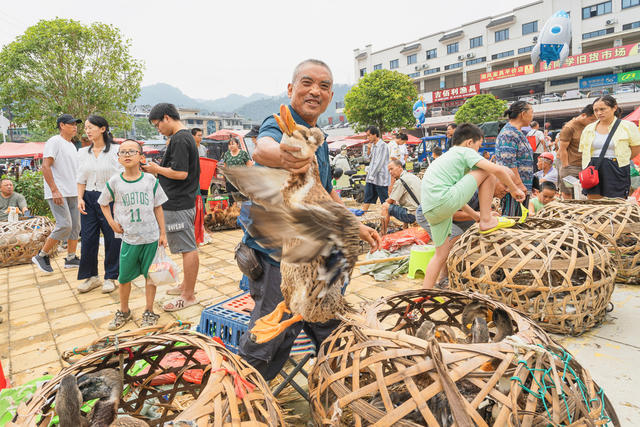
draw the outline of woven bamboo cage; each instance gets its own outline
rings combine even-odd
[[[537,322],[546,330],[551,332],[577,335],[595,326],[603,320],[613,292],[616,268],[608,249],[589,235],[585,230],[565,221],[531,218],[524,223],[486,235],[479,235],[476,225],[466,231],[454,245],[447,261],[451,289],[478,291],[519,310]]]
[[[309,378],[312,417],[317,425],[346,426],[420,426],[488,426],[545,426],[550,425],[601,426],[610,421],[615,427],[620,425],[615,411],[608,398],[584,368],[537,326],[510,308],[483,295],[464,292],[436,290],[412,290],[393,295],[368,306],[363,319],[344,322],[321,344],[317,362]],[[473,307],[480,316],[487,315],[509,322],[512,334],[501,339],[496,321],[488,322],[490,341],[483,343],[469,343],[463,317],[466,307]],[[426,340],[416,337],[417,330],[427,321],[433,322],[441,333]]]
[[[598,200],[577,200],[555,201],[545,206],[545,209],[540,212],[539,216],[545,218],[572,220],[584,227],[593,237],[600,241],[612,251],[617,250],[621,253],[618,262],[618,281],[640,284],[640,206],[636,203],[629,202],[621,199],[600,199]]]
[[[79,376],[109,368],[118,368],[123,375],[124,392],[119,407],[127,415],[142,419],[152,426],[164,426],[166,422],[184,420],[199,426],[245,425],[270,426],[284,425],[282,413],[268,386],[260,374],[244,361],[207,336],[191,331],[174,329],[166,331],[143,329],[99,340],[88,349],[76,350],[66,354],[89,353],[68,367],[63,369],[52,379],[39,388],[31,399],[20,406],[13,421],[15,426],[47,426],[54,416],[53,404],[62,378],[69,374]],[[153,408],[154,415],[149,416],[149,407]],[[100,348],[91,353],[91,348]]]
[[[0,263],[3,267],[8,266],[22,264],[31,262],[31,258],[37,254],[44,244],[45,241],[54,229],[54,223],[46,217],[39,217],[41,216],[10,223],[8,222],[0,222]]]

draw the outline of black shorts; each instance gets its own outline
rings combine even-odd
[[[382,186],[367,182],[365,186],[365,190],[364,203],[371,204],[375,204],[378,199],[380,200],[380,203],[384,203],[388,198],[388,186]]]
[[[630,187],[631,183],[630,178],[630,164],[620,168],[616,159],[603,158],[598,170],[599,184],[589,189],[583,189],[583,195],[600,195],[604,197],[615,198],[621,198],[626,199],[629,195]],[[589,164],[592,165],[598,158],[592,158]]]

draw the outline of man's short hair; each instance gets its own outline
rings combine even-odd
[[[483,139],[484,135],[482,130],[477,126],[473,124],[469,123],[463,123],[457,127],[451,139],[451,145],[459,145],[463,142],[469,139],[475,141]]]
[[[193,128],[191,129],[191,133],[194,137],[197,133],[198,132],[202,132],[202,129],[200,128]]]
[[[439,157],[440,156],[443,154],[443,151],[441,147],[439,146],[435,146],[434,148],[433,146],[432,153],[435,155]]]
[[[399,167],[403,168],[403,165],[401,161],[397,159],[393,159],[389,161],[391,162],[390,163],[397,167]]]
[[[149,123],[153,120],[162,120],[165,115],[175,120],[179,121],[180,117],[177,109],[174,104],[168,103],[157,103],[151,110],[148,117]]]
[[[404,141],[408,141],[408,135],[404,133],[400,133],[399,135],[399,139]]]
[[[543,181],[540,185],[540,191],[549,190],[553,190],[551,191],[557,192],[557,188],[555,184],[551,181]]]
[[[367,132],[378,137],[380,137],[380,133],[379,129],[375,126],[370,126],[366,129],[366,133]]]
[[[455,123],[449,123],[447,126],[447,128],[450,127],[455,130],[457,128],[457,124]]]
[[[5,181],[9,181],[10,182],[15,186],[15,184],[12,179],[7,178],[3,178],[1,179],[0,180],[0,185],[4,184]]]
[[[530,127],[532,128],[539,127],[539,123],[537,121],[533,121],[530,123]]]
[[[299,63],[295,68],[292,77],[291,83],[295,83],[297,80],[300,72],[303,67],[309,64],[318,65],[323,67],[327,69],[331,77],[331,81],[333,84],[333,75],[331,70],[327,64],[323,61],[317,59],[309,58]]]
[[[588,104],[581,110],[581,114],[584,114],[589,117],[594,115],[593,105],[592,104]]]

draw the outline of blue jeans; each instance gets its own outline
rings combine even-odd
[[[396,204],[391,204],[388,210],[389,214],[397,219],[402,222],[410,224],[415,223],[416,219],[415,215],[408,213],[407,209],[403,207]]]
[[[98,191],[85,191],[83,198],[85,205],[86,215],[80,215],[81,225],[81,251],[80,264],[77,277],[79,280],[88,278],[94,276],[98,276],[98,256],[100,233],[101,231],[104,237],[105,254],[104,263],[104,278],[117,280],[119,271],[119,260],[121,239],[115,238],[114,233],[103,214],[100,206],[97,201],[101,193]],[[110,208],[112,211],[113,207],[111,204]]]

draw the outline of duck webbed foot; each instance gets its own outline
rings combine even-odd
[[[289,320],[281,321],[284,314],[290,312],[286,306],[285,302],[281,302],[274,310],[273,312],[257,320],[254,326],[250,331],[252,341],[260,344],[272,340],[283,332],[292,325],[302,320],[302,316],[299,314],[294,315]]]

